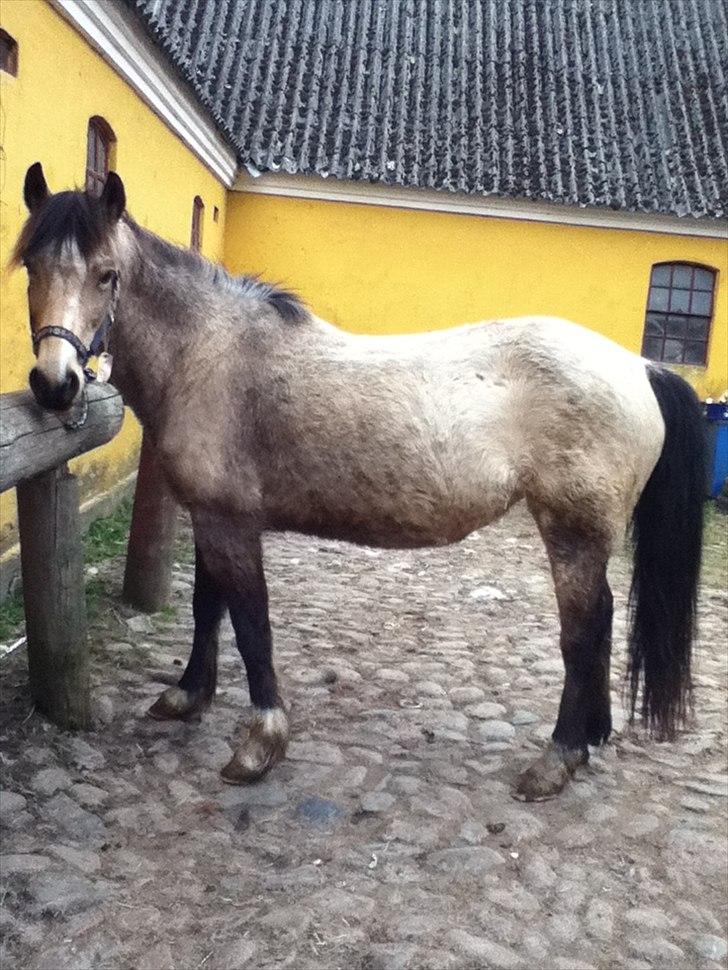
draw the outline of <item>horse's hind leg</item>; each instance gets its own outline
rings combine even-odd
[[[149,715],[156,719],[191,719],[199,716],[210,703],[215,693],[217,674],[218,630],[225,608],[225,603],[221,590],[205,565],[199,548],[196,544],[196,561],[193,603],[194,633],[192,651],[186,668],[178,686],[166,689],[148,711]]]
[[[288,719],[280,697],[272,659],[272,640],[268,612],[268,601],[259,533],[223,516],[205,512],[193,512],[196,539],[206,566],[225,599],[235,632],[237,646],[246,667],[251,700],[256,712],[246,738],[222,771],[222,778],[229,783],[240,784],[260,779],[285,753],[289,735]]]
[[[550,558],[561,624],[561,647],[565,670],[565,679],[558,717],[551,746],[535,763],[518,777],[516,788],[527,800],[549,797],[562,789],[577,766],[588,761],[588,744],[597,745],[607,740],[611,730],[609,680],[612,620],[612,595],[606,578],[609,544],[602,537],[582,527],[566,524],[547,512],[533,509]]]

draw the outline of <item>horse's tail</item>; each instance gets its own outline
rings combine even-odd
[[[701,557],[706,443],[702,411],[696,395],[684,380],[670,371],[648,366],[647,375],[665,424],[665,439],[660,457],[633,512],[634,569],[629,601],[631,617],[628,678],[631,695],[631,709],[633,718],[642,681],[641,715],[648,727],[662,737],[670,737],[689,711],[691,700],[691,651],[696,622],[696,608]]]

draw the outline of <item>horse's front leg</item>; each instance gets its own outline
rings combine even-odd
[[[193,599],[194,634],[192,651],[186,668],[177,686],[166,689],[148,711],[149,715],[158,720],[175,719],[188,720],[198,718],[211,702],[215,692],[217,675],[218,630],[226,605],[220,588],[206,567],[198,545],[196,545],[195,581]]]
[[[552,736],[553,742],[542,756],[518,777],[516,791],[528,800],[546,798],[559,792],[578,766],[588,761],[588,745],[599,745],[607,740],[611,731],[610,689],[609,683],[612,619],[612,595],[606,578],[607,550],[603,540],[555,521],[545,514],[536,515],[550,559],[561,623],[561,647],[565,670],[565,679],[557,722]]]
[[[205,511],[193,512],[195,535],[205,566],[222,594],[229,609],[238,648],[245,665],[254,715],[246,737],[222,772],[223,780],[233,784],[242,784],[260,779],[285,755],[289,734],[288,720],[279,692],[272,660],[272,640],[268,611],[268,598],[263,566],[260,533],[227,517]]]

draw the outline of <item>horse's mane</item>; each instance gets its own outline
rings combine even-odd
[[[221,265],[212,263],[193,250],[176,246],[140,226],[129,217],[125,216],[126,221],[145,250],[152,254],[154,258],[168,267],[191,273],[216,287],[221,288],[243,299],[259,300],[274,309],[283,320],[289,323],[300,323],[309,319],[311,313],[296,293],[260,279],[257,275],[234,276],[227,272]]]
[[[58,253],[65,243],[74,243],[83,257],[88,258],[102,243],[109,229],[108,219],[98,200],[81,191],[66,191],[52,195],[27,222],[22,230],[11,257],[11,263],[17,266],[48,247]],[[263,281],[256,276],[234,277],[222,267],[208,261],[194,251],[175,246],[139,225],[126,213],[123,218],[145,250],[150,253],[166,266],[191,273],[216,287],[221,287],[243,299],[259,300],[274,309],[283,320],[289,323],[300,323],[310,318],[308,309],[296,294],[288,290]]]

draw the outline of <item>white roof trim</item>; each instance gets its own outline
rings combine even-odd
[[[494,196],[475,196],[422,189],[329,179],[316,176],[288,175],[274,173],[255,176],[241,172],[232,190],[248,193],[414,209],[529,221],[724,239],[728,239],[728,222],[706,219],[684,218],[571,206],[563,204],[502,198]]]
[[[236,155],[220,135],[215,124],[182,82],[175,76],[166,57],[152,42],[122,4],[105,0],[50,0],[53,6],[100,54],[130,85],[158,116],[210,170],[228,188],[232,186],[237,172]]]

